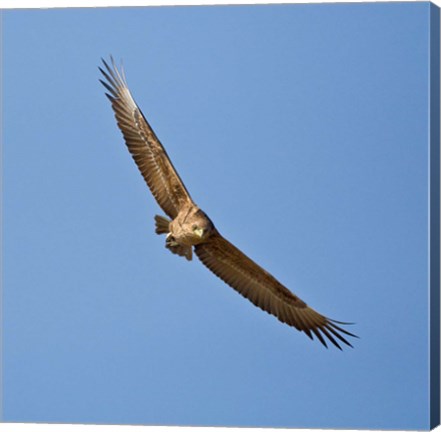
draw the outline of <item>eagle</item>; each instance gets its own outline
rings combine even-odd
[[[341,343],[353,347],[346,337],[358,337],[341,327],[350,323],[333,320],[315,311],[283,285],[277,279],[247,256],[224,237],[220,233],[205,212],[196,205],[154,131],[131,95],[122,65],[119,70],[111,55],[110,65],[102,58],[104,68],[98,67],[104,79],[99,79],[107,91],[106,95],[110,102],[127,147],[154,198],[167,216],[155,215],[155,232],[160,235],[165,235],[165,247],[174,254],[192,260],[193,252],[208,269],[256,306],[274,316],[282,322],[304,333],[312,340],[315,336],[327,349],[327,340],[341,350]]]

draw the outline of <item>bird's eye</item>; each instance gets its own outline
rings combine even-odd
[[[195,230],[198,228],[196,224],[193,224],[192,229]]]

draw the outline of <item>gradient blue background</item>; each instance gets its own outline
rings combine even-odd
[[[3,339],[4,421],[163,424],[343,428],[422,429],[428,427],[428,117],[429,3],[146,8],[133,9],[4,11],[3,93],[3,236]],[[153,215],[160,211],[129,156],[98,78],[99,58],[111,54],[123,59],[130,88],[164,145],[196,202],[208,213],[222,233],[317,310],[336,319],[356,322],[355,349],[328,350],[251,305],[196,261],[189,263],[164,249],[164,238],[154,235]]]

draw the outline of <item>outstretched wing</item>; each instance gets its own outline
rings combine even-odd
[[[191,198],[162,145],[132,97],[127,85],[123,71],[119,72],[112,57],[112,68],[102,59],[105,69],[99,68],[106,81],[100,80],[108,91],[107,96],[111,102],[118,125],[121,130],[128,148],[142,175],[159,205],[170,218],[174,219],[182,206],[186,203],[191,202]]]
[[[298,330],[305,332],[312,340],[314,334],[323,345],[327,346],[325,338],[332,342],[337,348],[341,349],[338,341],[353,347],[341,334],[357,337],[336,324],[345,324],[344,323],[332,320],[318,313],[290,291],[266,271],[249,258],[216,231],[207,242],[195,246],[195,252],[203,264],[229,285],[261,309],[275,316],[282,322],[294,327]]]

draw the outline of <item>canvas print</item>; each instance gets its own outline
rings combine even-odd
[[[439,424],[439,126],[440,9],[428,2],[408,3],[308,4],[25,10],[3,11],[3,233],[2,316],[3,422],[13,422],[377,429],[430,429]]]

